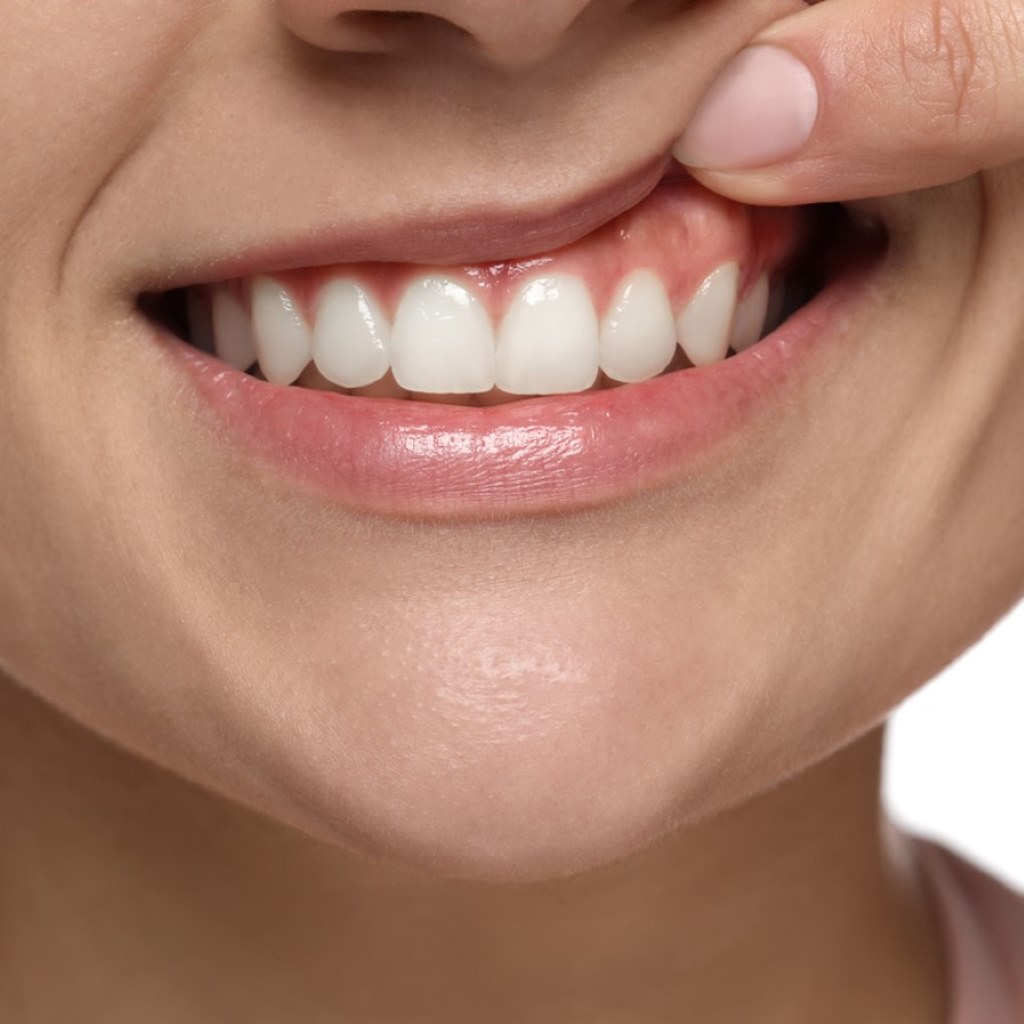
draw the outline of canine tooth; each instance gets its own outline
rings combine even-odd
[[[256,278],[252,286],[252,316],[254,333],[260,366],[266,379],[274,384],[285,385],[292,384],[311,360],[311,333],[294,297],[286,288],[270,278]]]
[[[737,353],[744,351],[758,341],[763,335],[769,300],[769,284],[767,276],[762,274],[747,295],[738,303],[733,324],[730,346]]]
[[[570,393],[585,391],[595,383],[599,368],[599,322],[587,286],[579,278],[566,275],[552,275],[536,278],[526,283],[512,302],[500,327],[497,344],[497,388],[512,394],[528,395]]]
[[[312,355],[318,369],[329,381],[347,388],[363,387],[383,377],[389,367],[390,324],[377,302],[359,283],[351,279],[339,279],[328,283],[321,293],[312,338]]]
[[[494,384],[494,333],[489,315],[480,302],[463,284],[444,276],[428,276],[414,282],[408,287],[399,305],[391,337],[391,368],[398,385],[409,391],[436,394],[472,393],[489,390]]]
[[[246,370],[257,361],[257,353],[251,320],[241,304],[230,291],[223,287],[214,289],[212,300],[212,317],[215,353],[222,361],[240,370]]]
[[[679,342],[688,358],[696,366],[709,365],[724,359],[728,349],[737,300],[739,269],[734,261],[719,266],[704,280],[689,303],[677,319]]]
[[[611,308],[602,320],[600,330],[600,367],[608,377],[621,382],[636,382],[652,378],[662,372],[671,361],[675,353],[677,340],[675,323],[667,292],[659,277],[649,270],[638,270],[621,282]]]

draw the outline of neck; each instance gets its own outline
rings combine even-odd
[[[61,1017],[112,1024],[150,1018],[160,1005],[163,1019],[211,1022],[224,1020],[487,1021],[557,1020],[563,1024],[615,1018],[639,1022],[756,1020],[761,1024],[812,1020],[939,1024],[943,1011],[942,955],[919,880],[879,813],[880,728],[793,781],[703,824],[678,832],[641,855],[575,878],[530,885],[504,885],[438,880],[361,859],[222,801],[112,747],[0,678],[0,814],[8,825],[0,857],[6,907],[0,939],[9,952],[0,968],[0,992],[24,992],[24,1024]]]

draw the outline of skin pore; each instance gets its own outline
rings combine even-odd
[[[17,0],[5,7],[0,69],[0,162],[0,389],[0,812],[8,825],[0,856],[0,1011],[18,1021],[224,1021],[724,1021],[943,1024],[945,981],[936,924],[916,875],[878,817],[880,722],[893,706],[983,633],[1021,594],[1024,412],[1021,168],[1011,165],[943,188],[869,203],[890,234],[889,250],[862,301],[810,358],[791,398],[729,448],[656,491],[578,514],[500,521],[412,522],[368,516],[301,491],[218,443],[159,354],[136,307],[140,292],[238,253],[327,228],[370,231],[408,216],[551,211],[669,147],[721,63],[767,22],[800,5],[781,2],[478,1],[413,5],[434,18],[339,22],[340,3],[171,0]]]

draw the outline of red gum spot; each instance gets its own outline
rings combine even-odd
[[[735,260],[742,268],[741,297],[763,272],[773,274],[786,264],[800,245],[806,220],[797,208],[748,207],[716,195],[691,180],[663,182],[647,199],[581,240],[550,253],[521,260],[449,267],[393,263],[352,263],[275,273],[272,277],[289,289],[312,324],[320,291],[332,278],[351,277],[370,290],[392,318],[408,284],[418,276],[441,275],[462,281],[478,295],[497,322],[524,283],[533,277],[554,273],[579,275],[586,281],[599,312],[608,310],[621,279],[636,270],[651,269],[667,287],[674,310],[681,310],[708,274],[724,263]],[[251,278],[230,284],[248,308]]]

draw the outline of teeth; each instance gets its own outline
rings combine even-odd
[[[268,381],[281,385],[291,384],[299,377],[311,358],[311,334],[296,301],[289,291],[270,278],[257,278],[252,285],[252,314],[255,339],[261,370]]]
[[[595,384],[599,368],[598,340],[599,322],[587,287],[580,278],[564,275],[552,275],[533,279],[524,286],[507,311],[499,332],[497,346],[497,388],[512,394],[536,395],[581,392]]]
[[[744,351],[763,337],[768,308],[770,288],[767,276],[762,274],[748,294],[737,306],[731,335],[730,346],[737,353]]]
[[[737,300],[739,269],[734,261],[719,267],[706,278],[677,320],[679,342],[688,358],[696,366],[709,365],[724,359],[728,349]]]
[[[597,386],[599,372],[607,387],[652,379],[674,364],[677,343],[694,366],[706,366],[725,359],[729,349],[743,353],[777,325],[784,292],[761,274],[742,301],[738,301],[740,271],[736,262],[728,262],[708,274],[679,316],[674,316],[667,289],[657,274],[648,269],[634,271],[620,281],[608,312],[599,320],[587,285],[576,275],[550,274],[526,280],[510,304],[496,333],[481,299],[465,283],[438,273],[414,279],[402,296],[392,326],[377,299],[357,279],[341,278],[327,283],[319,296],[315,327],[311,330],[292,291],[271,277],[251,281],[251,319],[235,293],[221,285],[187,296],[192,339],[238,370],[250,369],[257,361],[264,377],[273,384],[309,386],[364,395],[457,403],[496,404],[522,396],[579,393]]]
[[[391,338],[391,364],[394,377],[401,387],[410,391],[437,394],[470,393],[490,390],[495,382],[494,357],[494,334],[489,315],[477,298],[464,286],[447,277],[431,276],[416,281],[406,290],[398,309]]]
[[[216,288],[212,296],[212,317],[214,341],[214,349],[218,358],[239,370],[246,370],[257,361],[257,350],[250,319],[239,301],[226,288]]]
[[[667,292],[659,277],[647,269],[632,274],[621,283],[610,310],[602,320],[600,330],[600,366],[606,375],[620,382],[638,382],[656,376],[669,365],[674,355],[677,341],[675,322]]]
[[[364,387],[382,378],[389,368],[390,324],[374,298],[354,280],[342,279],[330,282],[321,293],[312,341],[312,355],[318,369],[329,381],[347,388]]]

